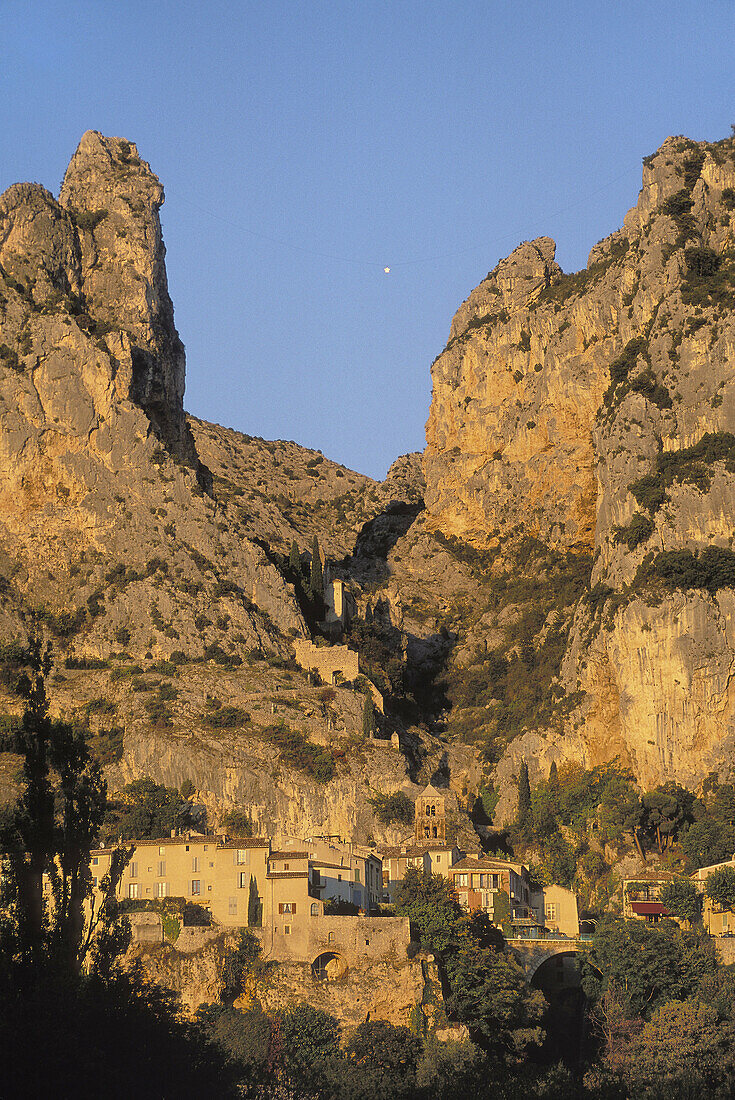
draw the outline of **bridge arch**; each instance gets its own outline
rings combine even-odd
[[[580,955],[579,947],[559,944],[553,948],[536,953],[526,961],[526,975],[528,983],[531,984],[541,968],[552,960],[557,959],[563,964],[565,959],[578,959]]]
[[[336,981],[345,978],[349,969],[343,956],[336,952],[327,951],[320,954],[312,963],[311,968],[313,977],[319,981]]]

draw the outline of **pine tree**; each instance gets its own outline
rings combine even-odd
[[[313,540],[310,577],[310,590],[313,599],[323,599],[323,576],[322,569],[321,554],[317,536],[315,535]]]
[[[530,823],[531,811],[531,797],[529,776],[527,762],[523,760],[521,766],[518,783],[518,801],[517,824],[519,829],[526,829]]]

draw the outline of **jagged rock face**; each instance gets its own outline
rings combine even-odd
[[[561,683],[569,698],[581,692],[584,700],[565,722],[569,757],[594,763],[620,756],[646,787],[673,778],[692,787],[711,770],[730,775],[735,731],[731,682],[733,668],[731,551],[735,526],[735,458],[730,435],[735,426],[735,387],[732,367],[735,348],[735,143],[730,139],[712,145],[671,137],[644,165],[642,191],[620,230],[591,249],[587,270],[565,277],[553,263],[554,245],[546,238],[521,246],[486,278],[456,314],[447,347],[433,366],[433,397],[425,452],[427,528],[482,545],[522,530],[559,549],[580,543],[595,547],[592,595],[579,603],[561,670]],[[693,555],[700,573],[686,575],[671,551]]]
[[[735,664],[732,576],[711,576],[694,583],[649,579],[646,572],[663,570],[671,552],[723,551],[726,570],[735,532],[735,480],[726,440],[735,427],[735,352],[733,194],[735,186],[735,152],[731,140],[713,147],[672,138],[645,164],[639,205],[627,215],[624,226],[637,267],[637,281],[627,320],[634,325],[625,335],[642,341],[625,378],[619,366],[594,430],[598,495],[594,581],[615,593],[595,620],[583,606],[578,614],[565,673],[589,694],[583,728],[591,759],[618,750],[647,787],[670,776],[691,787],[712,771],[732,776],[735,721],[732,674]],[[709,449],[692,458],[690,449],[709,438],[726,450]]]
[[[432,367],[433,390],[424,460],[428,525],[444,533],[482,544],[519,528],[555,544],[590,543],[593,539],[595,491],[591,430],[606,380],[605,351],[611,317],[601,301],[583,301],[573,317],[555,312],[553,304],[528,308],[559,279],[560,269],[554,260],[555,244],[547,237],[520,246],[490,274],[459,309],[452,324],[449,343]]]
[[[184,358],[168,294],[158,210],[164,195],[160,184],[131,144],[92,132],[85,134],[66,174],[59,203],[39,184],[14,184],[0,199],[0,571],[5,579],[0,600],[0,631],[5,639],[24,634],[23,618],[41,615],[60,638],[73,639],[77,652],[105,656],[120,634],[132,656],[195,653],[224,640],[215,619],[228,620],[241,645],[288,653],[282,634],[304,632],[304,624],[290,589],[259,546],[244,537],[234,512],[202,492],[200,466],[183,410]]]
[[[86,132],[66,171],[59,204],[70,212],[78,227],[81,253],[81,288],[89,312],[101,324],[110,326],[129,338],[130,373],[125,372],[126,395],[144,409],[159,433],[177,455],[191,461],[194,453],[184,416],[183,403],[185,376],[184,349],[174,325],[173,308],[168,292],[159,210],[164,200],[163,188],[147,163],[140,159],[136,146],[121,139],[104,137],[95,131]]]
[[[297,668],[283,668],[294,639],[308,633],[294,593],[277,563],[295,541],[300,551],[310,551],[314,537],[331,560],[349,559],[365,527],[385,510],[401,529],[422,507],[423,482],[419,455],[401,456],[383,483],[374,482],[292,442],[271,443],[183,416],[184,359],[168,294],[158,210],[164,197],[161,185],[130,142],[86,133],[67,171],[59,202],[38,184],[15,184],[0,199],[0,644],[26,638],[30,620],[41,620],[53,643],[56,671],[48,682],[52,710],[90,728],[96,744],[114,739],[115,751],[102,750],[111,790],[142,774],[176,787],[191,779],[213,822],[228,808],[246,809],[263,830],[316,831],[399,842],[404,832],[376,821],[370,796],[412,787],[406,760],[390,743],[362,742],[363,694],[340,688],[324,697]],[[333,752],[338,774],[323,786],[284,760],[270,734],[279,722]],[[19,788],[18,759],[0,753],[0,793],[11,799]],[[0,711],[17,713],[21,701],[1,683]],[[201,460],[211,467],[211,480],[201,477]]]

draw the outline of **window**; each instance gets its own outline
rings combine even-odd
[[[430,830],[428,826],[424,829],[425,834],[425,838],[430,838]]]
[[[284,871],[288,871],[290,866],[289,863],[284,863]]]
[[[366,938],[365,941],[365,946],[369,946],[370,944],[370,940]]]
[[[205,851],[208,851],[208,845],[205,844],[203,847],[204,852]]]
[[[339,882],[343,881],[342,880],[342,875],[340,874],[339,873],[337,877]]]
[[[200,868],[200,860],[198,856],[194,856],[192,859],[192,871],[197,872]]]
[[[160,856],[165,854],[165,849],[163,846],[159,846],[158,852]]]
[[[432,829],[433,838],[438,838],[438,830],[437,826],[433,826]]]
[[[238,876],[238,884],[239,888],[246,888],[249,884],[249,877],[247,872],[240,872]]]
[[[284,903],[279,903],[279,914],[296,914],[296,903],[290,902]]]
[[[335,936],[334,932],[330,931],[328,934],[328,942],[333,944]]]
[[[156,896],[160,898],[169,897],[169,883],[164,881],[159,881],[156,885]]]
[[[315,916],[319,915],[319,906],[317,902],[313,902],[311,905],[311,916]]]
[[[291,926],[287,924],[287,925],[284,926],[284,934],[288,936],[291,932]]]
[[[426,816],[430,816],[431,812],[429,805],[426,805],[425,809],[426,815]]]
[[[201,881],[197,879],[191,881],[191,895],[199,895],[201,892]]]
[[[236,862],[239,864],[246,864],[248,861],[248,850],[237,850],[236,857]]]
[[[139,883],[130,883],[128,889],[128,898],[135,899],[139,898]]]
[[[431,816],[434,817],[436,813],[436,808],[433,804],[431,807]]]
[[[159,860],[157,866],[157,877],[161,878],[166,876],[166,860]]]
[[[131,878],[138,878],[138,866],[137,862],[132,862],[130,865],[130,869],[129,873]]]
[[[231,916],[237,916],[237,897],[229,897],[228,906],[228,914]]]
[[[190,850],[190,846],[188,844],[185,846],[185,850],[188,852]]]
[[[456,886],[468,886],[468,874],[464,873],[465,874],[455,874],[454,878]]]
[[[355,869],[355,882],[360,884],[361,880],[361,873],[359,869]]]
[[[98,857],[93,857],[91,862],[93,866],[97,866],[99,862],[99,861]]]
[[[436,861],[437,863],[441,863],[442,859],[441,855],[437,855],[436,857]]]
[[[93,888],[95,888],[96,889],[98,885],[98,881],[97,877],[92,876],[92,882]]]
[[[545,906],[545,919],[555,921],[557,918],[557,903],[547,903]]]

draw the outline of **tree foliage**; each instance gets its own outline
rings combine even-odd
[[[173,830],[191,828],[203,823],[192,804],[175,789],[157,783],[148,776],[126,784],[109,805],[104,819],[103,834],[107,840],[121,837],[125,840],[166,837],[170,836]]]
[[[440,874],[425,874],[416,867],[408,867],[404,877],[396,890],[395,905],[396,916],[409,916],[412,939],[420,943],[423,950],[438,954],[446,951],[453,942],[465,917],[456,893],[450,882]]]
[[[701,932],[686,932],[668,920],[652,926],[638,920],[627,920],[606,916],[597,923],[591,950],[580,958],[585,994],[598,1002],[608,988],[613,987],[620,997],[627,1015],[648,1018],[656,1008],[672,999],[682,1000],[695,991],[705,975],[714,973],[717,965],[715,947],[711,940]]]
[[[702,909],[702,897],[690,879],[684,878],[678,878],[661,889],[660,900],[664,907],[677,918],[696,924],[701,919]]]
[[[724,910],[735,911],[735,868],[727,866],[716,868],[705,880],[705,891],[708,897]]]

